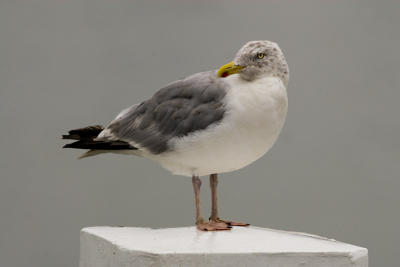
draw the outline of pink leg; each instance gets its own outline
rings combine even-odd
[[[224,223],[220,222],[213,222],[215,221],[208,222],[203,219],[201,210],[200,193],[200,188],[202,183],[198,176],[193,176],[192,178],[192,182],[194,190],[195,195],[196,207],[196,222],[197,228],[198,230],[207,231],[228,230],[233,227],[231,227]]]
[[[249,226],[249,224],[242,223],[230,221],[223,220],[219,218],[218,211],[217,195],[217,191],[218,179],[217,174],[211,174],[210,177],[210,184],[212,200],[212,208],[211,215],[209,219],[210,221],[218,223],[225,223],[230,226]]]

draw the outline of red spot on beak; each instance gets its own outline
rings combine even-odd
[[[224,77],[224,78],[229,76],[228,72],[225,72],[220,76]]]

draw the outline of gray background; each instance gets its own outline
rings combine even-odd
[[[223,218],[246,222],[256,226],[312,233],[369,248],[370,266],[399,266],[400,230],[399,189],[399,50],[400,44],[399,1],[377,1],[221,1],[97,2],[65,2],[0,1],[0,115],[1,131],[0,154],[0,266],[78,266],[79,232],[83,227],[100,225],[150,227],[177,227],[195,225],[194,197],[190,179],[169,174],[155,163],[145,159],[119,155],[105,155],[77,161],[82,151],[61,149],[65,142],[57,138],[71,129],[96,124],[106,125],[124,108],[148,98],[161,86],[194,73],[218,68],[231,61],[242,45],[251,40],[272,40],[279,44],[289,64],[291,74],[288,91],[289,99],[289,113],[281,136],[272,149],[262,158],[244,169],[220,175],[219,196],[220,212]],[[209,215],[210,197],[207,177],[203,177],[202,201],[205,216]]]

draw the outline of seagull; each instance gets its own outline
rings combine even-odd
[[[233,61],[216,70],[198,73],[164,86],[151,97],[120,112],[116,118],[106,127],[96,125],[69,131],[69,135],[62,135],[63,139],[78,140],[64,146],[65,148],[90,149],[79,158],[88,157],[106,153],[133,155],[149,159],[159,163],[162,167],[174,174],[191,177],[195,196],[197,229],[203,231],[229,230],[234,226],[248,226],[249,224],[224,220],[220,219],[218,212],[217,195],[218,174],[238,170],[252,163],[264,155],[275,143],[282,129],[287,112],[288,102],[286,90],[289,78],[289,70],[282,51],[276,43],[269,41],[252,41],[245,44],[238,52]],[[202,183],[199,177],[209,175],[212,200],[211,215],[208,222],[202,216],[200,197],[200,190]]]

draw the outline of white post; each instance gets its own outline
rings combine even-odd
[[[145,228],[118,227],[92,227],[82,229],[81,233],[80,256],[80,267],[106,267],[155,266],[204,266],[221,267],[225,266],[278,267],[343,267],[347,266],[368,267],[368,253],[367,249],[312,235],[301,233],[287,232],[255,227],[234,227],[231,231],[208,232],[202,232],[193,227],[159,229]]]

